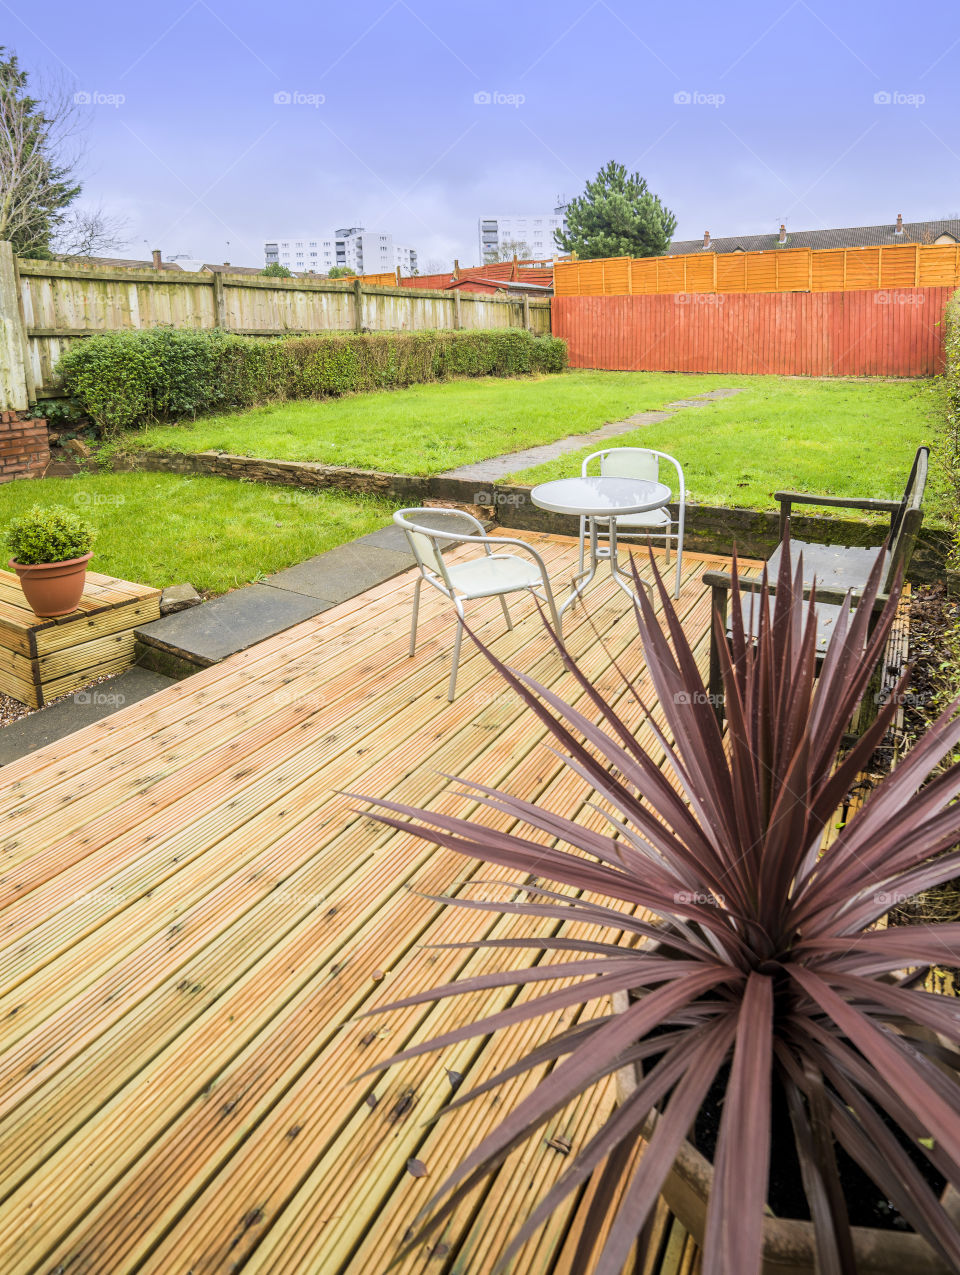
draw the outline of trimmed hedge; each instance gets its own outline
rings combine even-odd
[[[292,399],[316,398],[353,392],[389,389],[456,377],[503,376],[560,372],[567,366],[566,342],[554,337],[537,337],[521,329],[330,334],[303,337],[251,338],[215,331],[158,328],[149,330],[114,332],[83,340],[61,357],[57,369],[66,390],[106,435],[133,426]]]
[[[952,443],[954,463],[960,458],[960,290],[954,294],[946,308],[944,321],[945,331],[945,360],[944,381],[947,434]]]
[[[946,308],[944,319],[945,345],[945,363],[942,381],[942,418],[940,432],[936,447],[936,459],[946,476],[950,493],[949,507],[944,510],[950,521],[954,537],[954,548],[950,564],[955,569],[960,568],[960,468],[960,290],[952,297]]]

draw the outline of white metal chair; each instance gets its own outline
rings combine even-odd
[[[394,522],[404,529],[421,574],[415,585],[409,653],[412,658],[415,650],[421,585],[426,581],[454,603],[457,614],[457,624],[448,694],[449,702],[454,699],[464,622],[463,602],[477,598],[499,596],[508,629],[513,627],[505,594],[527,590],[547,603],[554,626],[559,633],[560,623],[545,564],[533,546],[519,539],[486,536],[482,522],[461,510],[436,508],[408,508],[395,513]],[[484,555],[466,561],[448,564],[441,551],[441,544],[476,544],[484,546]],[[436,525],[448,521],[453,524],[458,520],[472,525],[479,534],[462,534]],[[533,557],[528,561],[514,553],[494,552],[507,546],[520,548]],[[425,526],[417,517],[427,515],[434,526]]]
[[[666,564],[670,563],[671,542],[676,544],[676,567],[674,597],[679,597],[681,577],[685,514],[685,484],[682,468],[675,458],[666,453],[651,449],[631,447],[603,449],[587,456],[582,465],[582,476],[589,476],[591,463],[598,462],[599,473],[605,476],[644,479],[663,482],[660,473],[662,464],[672,465],[676,472],[678,517],[674,520],[666,507],[643,513],[622,515],[616,519],[617,540],[663,541],[666,549]],[[579,559],[581,571],[584,563],[586,519],[580,518]],[[603,532],[608,520],[598,520],[598,532]]]

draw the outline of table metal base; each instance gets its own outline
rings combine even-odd
[[[596,576],[598,567],[602,561],[609,561],[611,576],[624,592],[634,601],[639,601],[633,586],[633,576],[623,571],[619,565],[616,519],[606,516],[602,519],[586,516],[589,527],[590,561],[588,566],[576,575],[569,595],[558,609],[558,616],[562,627],[563,617],[568,608],[573,606]],[[609,531],[606,546],[601,546],[598,533],[598,521],[609,521]],[[653,594],[649,584],[641,579],[641,583],[652,602]]]

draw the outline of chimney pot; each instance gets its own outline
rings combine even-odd
[[[162,254],[160,249],[152,249],[153,268],[159,271],[162,267]]]
[[[704,234],[703,245],[704,248],[709,248],[710,244],[710,234],[709,230],[705,230]]]
[[[779,230],[779,237],[778,241],[780,244],[784,244],[787,238],[785,224],[781,222]]]
[[[895,232],[898,236],[904,233],[902,214],[898,213],[897,218]]]

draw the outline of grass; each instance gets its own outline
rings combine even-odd
[[[184,452],[218,450],[264,458],[301,460],[398,473],[431,474],[590,430],[640,411],[661,407],[671,400],[750,379],[730,376],[576,371],[551,376],[467,379],[332,399],[288,402],[230,415],[203,418],[188,424],[156,426],[124,434],[119,445],[128,450],[145,449]]]
[[[775,508],[774,491],[787,489],[844,496],[900,498],[916,447],[934,440],[936,400],[929,381],[895,381],[753,377],[738,379],[746,388],[736,396],[683,412],[670,419],[615,438],[610,445],[648,447],[673,454],[682,466],[691,503],[762,509]],[[507,481],[532,484],[578,473],[583,458],[597,447],[589,447],[511,476]],[[933,472],[926,502],[929,517],[943,516],[947,490],[940,474]]]
[[[160,587],[188,581],[202,592],[221,593],[310,557],[389,523],[392,511],[382,502],[367,497],[351,497],[325,490],[318,492],[273,487],[214,477],[159,474],[110,473],[9,483],[0,488],[0,526],[35,504],[61,504],[86,516],[99,530],[91,568],[117,577]]]

